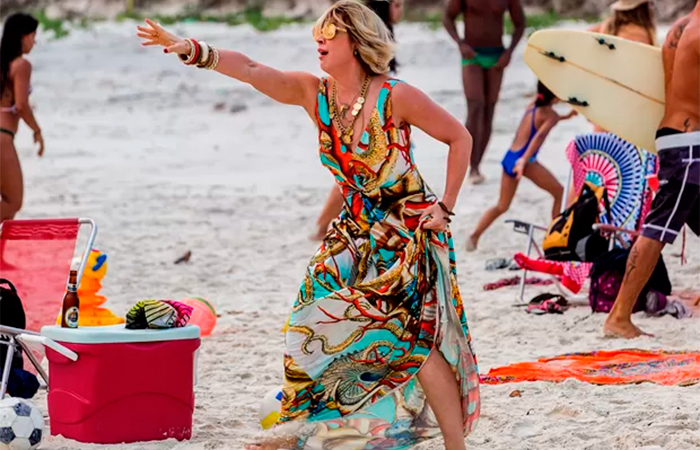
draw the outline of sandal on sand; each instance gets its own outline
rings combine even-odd
[[[513,259],[499,258],[493,258],[485,261],[485,270],[489,271],[493,271],[509,267]]]
[[[563,314],[568,309],[569,305],[567,300],[563,296],[555,294],[546,293],[534,297],[529,303],[527,309],[528,313],[539,315],[548,314]]]

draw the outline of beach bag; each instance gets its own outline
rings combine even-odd
[[[602,200],[609,222],[611,222],[610,206],[606,189],[595,185],[589,182],[585,182],[580,194],[574,203],[552,221],[546,233],[542,246],[546,259],[558,261],[577,261],[592,262],[608,249],[608,240],[592,228],[594,224],[599,223],[599,206]]]
[[[599,312],[608,313],[612,308],[620,289],[624,277],[629,249],[614,249],[600,256],[594,263],[591,269],[590,275],[589,303],[593,312]],[[672,288],[664,262],[661,256],[652,275],[637,299],[632,312],[646,311],[652,315],[665,309],[667,302],[667,295],[670,295]]]
[[[22,303],[13,284],[8,279],[0,278],[0,325],[21,329],[25,329],[26,325],[26,318]],[[21,352],[15,352],[11,368],[23,369],[23,358]],[[2,371],[8,348],[6,344],[0,344],[0,371]],[[0,337],[1,340],[8,341],[7,338]]]
[[[0,325],[3,325],[19,329],[25,329],[26,325],[26,317],[22,303],[13,284],[9,280],[0,278]],[[10,373],[8,378],[7,393],[12,397],[17,397],[29,399],[35,395],[40,386],[37,377],[33,374],[23,369],[23,358],[21,350],[17,349],[15,350],[10,368]],[[4,370],[4,365],[8,349],[8,345],[0,344],[0,377]],[[7,341],[9,339],[0,337],[1,340]]]

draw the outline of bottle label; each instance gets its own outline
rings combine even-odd
[[[65,312],[65,322],[69,328],[78,328],[79,314],[79,307],[70,307]]]
[[[77,292],[77,285],[73,284],[68,284],[67,287],[67,291],[70,292]]]

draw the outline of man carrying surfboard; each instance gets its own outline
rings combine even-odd
[[[689,15],[678,20],[669,31],[662,50],[666,92],[665,113],[656,133],[656,146],[660,162],[659,178],[660,186],[652,205],[652,209],[646,218],[641,234],[630,251],[624,279],[614,305],[605,323],[604,330],[606,335],[625,338],[633,338],[645,334],[631,322],[631,315],[634,304],[652,274],[664,246],[673,242],[686,223],[696,235],[700,235],[700,3],[696,3],[695,7]]]
[[[493,118],[500,91],[504,68],[509,64],[512,53],[523,35],[526,23],[524,11],[520,0],[449,0],[443,17],[443,24],[446,30],[458,45],[462,60],[462,80],[468,109],[466,125],[473,138],[473,147],[471,156],[469,182],[473,184],[480,184],[485,180],[480,171],[480,164],[491,136]],[[502,41],[504,26],[504,16],[508,10],[514,26],[512,37],[508,49],[504,48]],[[464,20],[464,38],[460,37],[455,21],[461,13]]]

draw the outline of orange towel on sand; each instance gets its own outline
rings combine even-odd
[[[677,385],[686,386],[700,382],[700,352],[677,352],[634,350],[623,350],[619,351],[600,351],[588,353],[577,353],[541,359],[536,362],[523,362],[490,370],[487,375],[480,377],[483,384],[498,384],[527,381],[548,381],[557,382],[572,378],[589,383],[602,385],[650,382],[662,385]]]

